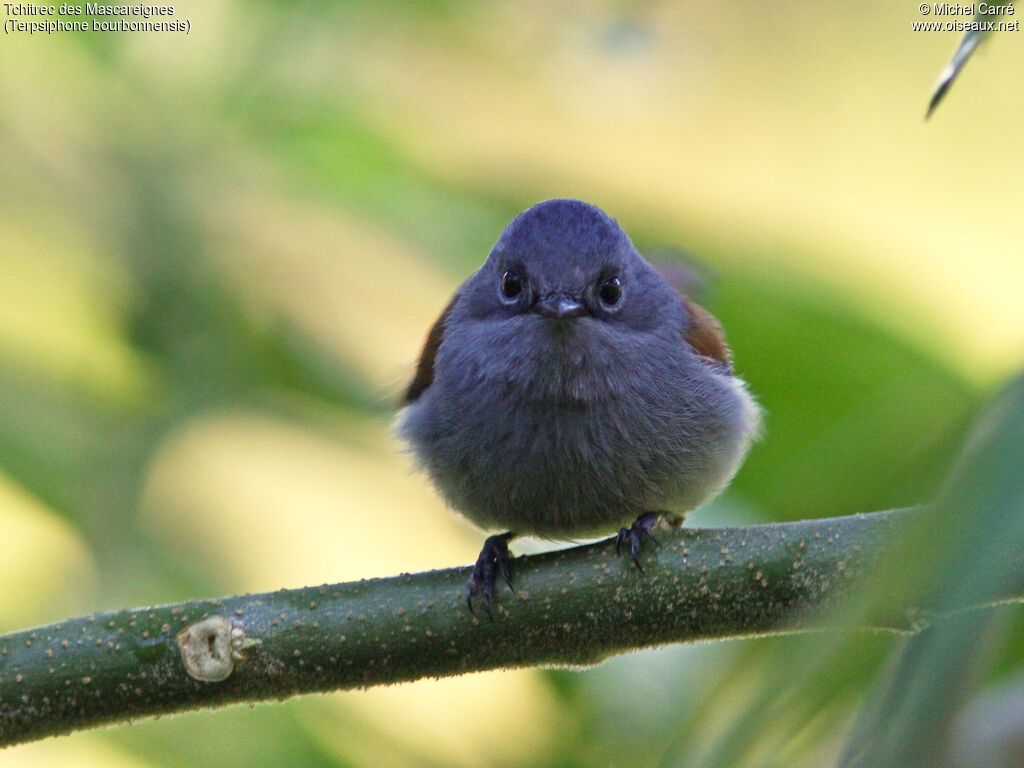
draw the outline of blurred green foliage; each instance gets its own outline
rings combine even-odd
[[[999,82],[965,81],[922,136],[918,105],[948,39],[909,37],[907,12],[877,2],[840,28],[829,10],[699,8],[672,3],[554,8],[533,4],[239,2],[177,4],[194,26],[192,35],[97,34],[8,37],[0,52],[0,518],[10,535],[0,620],[9,630],[95,610],[280,586],[274,579],[338,580],[469,561],[480,537],[444,510],[385,441],[394,396],[431,320],[515,213],[545,196],[582,196],[616,215],[642,249],[683,245],[698,253],[708,302],[727,329],[739,368],[767,410],[767,432],[727,495],[692,517],[697,524],[797,519],[911,505],[935,498],[970,424],[1024,352],[1019,228],[1021,148],[986,133],[994,123],[1016,136],[1024,111],[997,99]],[[593,670],[526,672],[159,720],[3,752],[0,764],[63,762],[153,765],[825,765],[837,759],[855,711],[904,639],[851,633],[702,645],[624,656]],[[1021,611],[1006,607],[997,614],[985,670],[956,703],[1018,679],[1024,648]],[[1006,78],[1021,65],[993,64]]]

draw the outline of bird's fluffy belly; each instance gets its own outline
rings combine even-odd
[[[740,405],[730,386],[705,388],[664,403],[639,402],[633,397],[619,397],[601,401],[529,402],[503,397],[498,389],[490,397],[459,400],[477,403],[477,408],[446,407],[444,399],[429,397],[411,407],[400,424],[400,431],[410,440],[424,468],[450,504],[482,527],[510,528],[520,533],[562,538],[604,534],[630,522],[643,511],[667,509],[682,511],[692,509],[728,481],[743,452],[747,439],[735,428]],[[705,414],[703,419],[693,419],[695,409]]]
[[[653,450],[643,459],[627,457],[637,455],[637,446],[649,441],[612,409],[587,404],[523,408],[514,417],[517,429],[482,431],[467,423],[459,440],[474,446],[464,453],[455,479],[459,493],[453,495],[454,505],[480,524],[512,527],[542,535],[583,535],[617,526],[635,517],[646,501],[660,494],[652,475],[659,473]],[[625,444],[633,445],[632,451],[622,450]]]

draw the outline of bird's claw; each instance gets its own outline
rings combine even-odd
[[[621,528],[615,540],[616,554],[620,555],[622,546],[628,543],[631,556],[638,569],[643,573],[643,568],[640,563],[639,557],[642,541],[645,536],[654,542],[656,546],[661,546],[653,534],[653,529],[657,524],[660,516],[659,512],[647,512],[640,515],[629,528]]]
[[[488,537],[474,566],[467,588],[467,604],[470,611],[474,613],[473,600],[476,595],[481,596],[484,609],[489,617],[493,617],[491,608],[496,574],[499,573],[507,585],[512,589],[511,556],[508,547],[508,541],[513,537],[514,533],[510,531],[505,533]]]

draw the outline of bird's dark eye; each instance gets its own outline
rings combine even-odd
[[[622,291],[622,285],[620,279],[616,276],[612,276],[604,281],[600,287],[598,293],[600,299],[603,304],[610,307],[618,303],[620,299]]]
[[[523,287],[522,280],[519,274],[513,271],[505,271],[502,276],[500,289],[503,295],[507,298],[511,299],[517,297],[522,291]]]

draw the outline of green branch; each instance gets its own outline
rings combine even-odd
[[[0,745],[10,745],[100,724],[192,709],[500,668],[593,664],[614,653],[672,642],[757,635],[823,628],[822,610],[838,603],[861,576],[875,569],[906,522],[922,517],[915,509],[820,520],[722,529],[684,529],[662,537],[662,547],[645,546],[640,573],[626,553],[617,557],[610,541],[515,560],[515,594],[501,588],[492,618],[468,612],[465,601],[466,568],[99,614],[0,637]],[[899,608],[882,622],[892,629],[913,627]],[[1024,600],[1024,577],[1005,593],[992,600]]]

